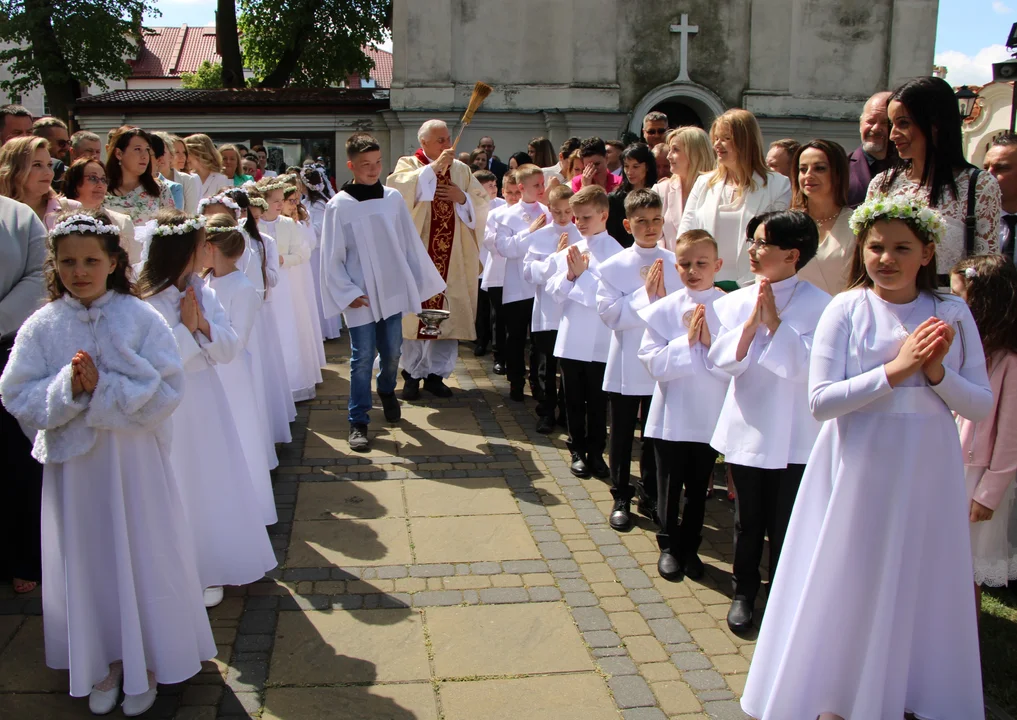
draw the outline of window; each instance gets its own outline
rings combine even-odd
[[[361,79],[361,87],[371,89],[376,88],[376,79],[372,78]]]

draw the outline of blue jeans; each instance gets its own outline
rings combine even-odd
[[[398,313],[383,320],[349,329],[351,352],[351,379],[348,409],[349,423],[354,424],[369,424],[369,412],[372,408],[371,377],[375,355],[380,355],[380,371],[377,377],[377,389],[379,393],[394,393],[396,385],[402,340],[401,314]]]

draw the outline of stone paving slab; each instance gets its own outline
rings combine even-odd
[[[509,403],[506,379],[492,374],[490,358],[475,358],[465,344],[450,385],[457,389],[453,398],[404,403],[400,425],[371,424],[373,449],[367,454],[350,454],[346,442],[347,350],[341,340],[325,345],[330,363],[315,400],[299,404],[293,443],[279,449],[281,466],[273,475],[280,522],[269,530],[282,563],[262,581],[245,588],[228,588],[225,603],[209,612],[220,655],[188,683],[160,688],[160,700],[147,717],[204,720],[233,717],[473,720],[515,717],[647,720],[744,717],[737,705],[754,642],[733,636],[726,627],[733,519],[733,506],[724,500],[709,500],[702,556],[711,567],[700,582],[669,583],[657,577],[654,526],[643,518],[629,533],[616,533],[605,524],[611,503],[608,483],[571,477],[563,433],[537,435],[533,400]],[[44,668],[39,594],[24,598],[0,590],[0,718],[88,718],[87,701],[66,696],[67,674]]]

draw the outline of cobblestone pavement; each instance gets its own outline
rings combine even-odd
[[[605,522],[612,503],[607,482],[570,475],[563,432],[547,437],[535,433],[534,401],[510,403],[505,378],[493,375],[490,356],[477,359],[465,344],[450,385],[458,389],[452,399],[403,403],[403,422],[388,428],[376,411],[369,454],[349,454],[347,443],[348,345],[343,340],[327,344],[330,365],[316,400],[301,404],[292,444],[281,450],[275,486],[280,522],[269,529],[281,563],[271,578],[245,588],[229,588],[225,602],[209,612],[220,654],[187,684],[161,687],[158,702],[146,717],[197,720],[244,716],[293,720],[327,717],[361,720],[490,720],[523,717],[553,720],[743,718],[736,699],[743,686],[754,643],[732,635],[726,627],[734,507],[724,499],[709,500],[702,555],[709,568],[703,581],[665,582],[656,573],[657,552],[652,525],[644,518],[628,533],[617,533]],[[89,717],[86,700],[67,696],[67,674],[44,668],[40,595],[14,597],[6,586],[0,592],[0,717],[22,720]]]

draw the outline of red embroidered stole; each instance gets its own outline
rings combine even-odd
[[[427,241],[427,251],[442,279],[447,281],[454,238],[456,215],[453,201],[434,199],[431,203],[431,216],[429,234]],[[442,309],[444,302],[444,295],[439,295],[422,303],[422,309]],[[437,185],[453,185],[449,168],[437,175]],[[431,163],[421,148],[414,153],[417,159],[426,165]],[[435,339],[431,336],[421,334],[424,327],[422,321],[418,326],[418,340]]]

